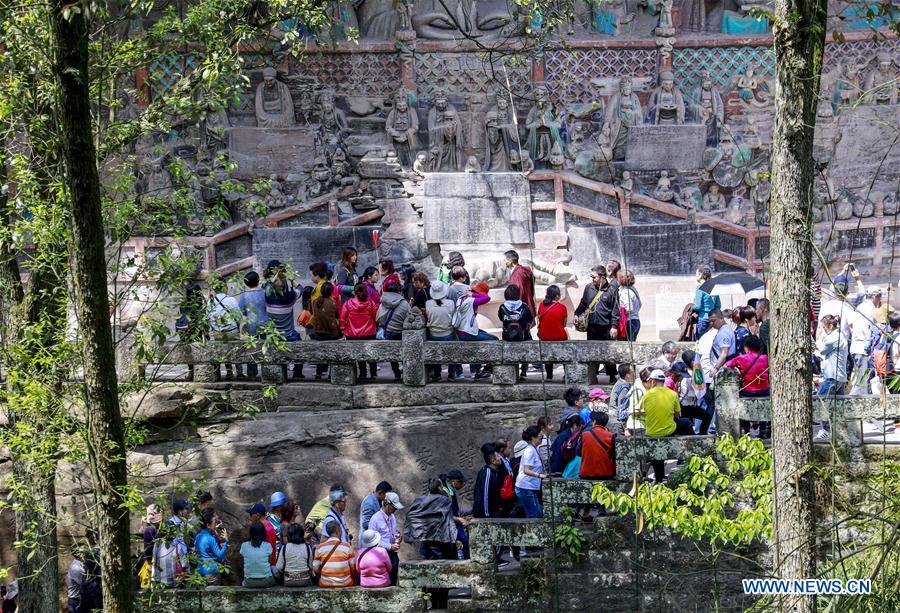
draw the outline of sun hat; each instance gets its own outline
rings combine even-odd
[[[513,454],[514,458],[518,458],[522,456],[529,445],[526,441],[520,439],[515,445],[513,450]]]
[[[364,548],[369,548],[374,547],[378,545],[380,541],[380,534],[376,531],[371,529],[367,529],[363,532],[360,545]]]
[[[152,524],[160,523],[163,519],[162,514],[159,510],[156,504],[149,504],[146,509],[146,516],[141,520],[145,523]]]
[[[609,395],[600,387],[596,387],[591,389],[588,395],[591,400],[599,399],[600,400],[605,401],[609,399]]]
[[[389,504],[395,508],[396,510],[400,510],[404,508],[404,506],[401,502],[399,497],[397,493],[393,492],[387,492],[384,499],[384,503]]]
[[[479,294],[485,295],[489,294],[490,288],[486,282],[482,281],[475,284],[471,287],[472,291]]]
[[[436,300],[440,300],[446,298],[448,294],[449,288],[443,281],[436,280],[431,283],[430,290],[430,294],[432,299]]]
[[[278,507],[284,504],[286,500],[286,495],[282,491],[277,491],[271,495],[270,500],[270,508]]]
[[[661,381],[665,381],[666,377],[664,372],[659,369],[654,369],[651,373],[649,378],[652,380]]]

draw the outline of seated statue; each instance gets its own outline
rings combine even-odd
[[[258,127],[275,128],[292,127],[296,124],[292,97],[287,85],[277,80],[277,73],[274,68],[268,67],[263,70],[263,82],[257,87],[255,99],[255,110]]]
[[[665,202],[672,202],[675,198],[675,193],[672,188],[672,182],[668,175],[668,171],[662,170],[657,185],[653,192],[653,197],[658,200]]]
[[[865,85],[865,90],[870,101],[879,104],[896,104],[898,99],[898,80],[897,73],[893,66],[893,60],[889,52],[884,51],[877,54],[877,67],[868,75]]]
[[[682,93],[674,84],[674,74],[667,69],[660,74],[660,84],[654,91],[649,102],[651,123],[659,125],[667,125],[684,124],[685,118],[685,106]]]

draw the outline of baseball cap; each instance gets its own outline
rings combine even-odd
[[[518,458],[522,456],[528,446],[527,442],[523,440],[519,440],[515,445],[513,450],[513,454],[514,458]]]
[[[385,495],[384,502],[390,504],[397,510],[403,509],[404,508],[397,493],[393,492],[387,492]]]
[[[651,372],[650,377],[651,380],[661,381],[665,381],[666,377],[664,372],[660,369],[656,369]]]
[[[462,473],[459,469],[451,469],[447,474],[447,480],[459,480],[465,483],[466,479]]]
[[[690,376],[690,372],[688,369],[686,364],[682,362],[677,362],[672,366],[672,370],[678,374],[684,377]]]
[[[282,491],[277,491],[272,494],[270,498],[270,507],[274,508],[275,507],[280,506],[284,504],[286,500],[286,495]]]
[[[265,507],[262,503],[258,502],[251,506],[246,509],[247,514],[257,514],[264,515],[266,510]]]

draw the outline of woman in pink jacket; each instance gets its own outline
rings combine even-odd
[[[354,297],[345,303],[341,311],[340,322],[341,329],[348,340],[375,340],[377,331],[376,320],[378,305],[370,296],[368,288],[364,283],[359,283],[353,289]],[[358,379],[363,380],[367,379],[366,362],[362,361],[357,363],[358,373]],[[369,376],[374,379],[377,373],[377,362],[368,362]]]

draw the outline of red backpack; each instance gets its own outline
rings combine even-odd
[[[582,434],[582,430],[571,434],[563,444],[560,450],[560,455],[562,459],[562,466],[566,466],[577,456]]]

